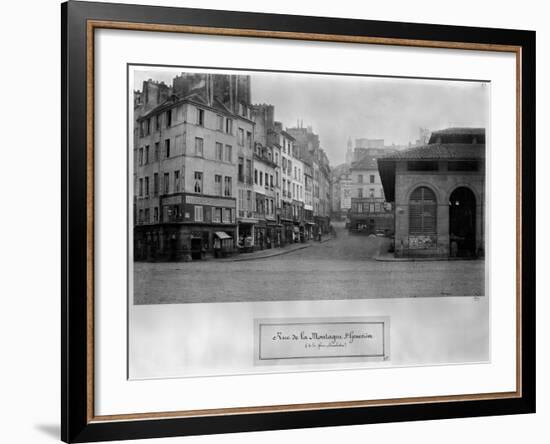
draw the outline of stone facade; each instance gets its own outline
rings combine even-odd
[[[475,199],[475,232],[476,244],[475,255],[483,255],[484,245],[484,216],[485,178],[484,171],[468,173],[462,172],[447,172],[447,162],[440,161],[438,173],[430,173],[409,172],[405,162],[399,162],[396,169],[395,226],[395,243],[397,255],[426,255],[451,256],[450,221],[450,201],[453,191],[461,187],[465,187],[473,192]],[[409,234],[409,225],[410,217],[409,213],[411,193],[420,186],[428,187],[434,192],[437,200],[436,229],[434,242],[424,248],[419,245],[412,245],[421,236]]]
[[[378,160],[379,169],[387,198],[395,203],[395,256],[464,257],[484,257],[485,248],[485,129],[471,128],[450,128],[445,130],[433,132],[427,144],[395,153]]]
[[[252,144],[254,124],[250,117],[250,107],[245,103],[239,102],[234,94],[230,101],[224,104],[221,98],[212,95],[214,78],[207,75],[186,78],[192,85],[181,96],[171,92],[164,101],[146,112],[137,112],[134,152],[134,250],[136,259],[171,260],[188,260],[199,254],[213,254],[216,244],[216,233],[224,232],[232,238],[232,248],[236,246],[237,233],[238,183],[237,163],[242,151]],[[148,101],[137,104],[147,110]],[[182,94],[181,78],[177,90]]]
[[[312,210],[315,226],[312,230],[315,233],[321,232],[328,233],[330,229],[330,220],[332,205],[332,193],[331,189],[332,185],[330,167],[327,155],[320,145],[319,136],[313,132],[312,128],[300,125],[292,128],[287,128],[287,132],[295,139],[293,156],[298,159],[311,168],[312,178],[311,189],[312,187]]]
[[[328,231],[331,192],[329,161],[319,144],[318,136],[310,130],[299,129],[307,144],[296,144],[295,136],[283,129],[282,123],[274,120],[274,106],[269,104],[251,105],[250,77],[241,75],[223,75],[204,73],[183,73],[174,78],[171,85],[151,80],[144,81],[142,91],[134,91],[133,199],[134,253],[135,260],[185,260],[200,259],[207,255],[219,255],[221,248],[231,253],[283,246],[288,243],[309,240],[317,230],[313,227],[322,227],[323,233]]]

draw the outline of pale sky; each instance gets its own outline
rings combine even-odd
[[[296,126],[297,120],[302,120],[304,127],[311,126],[320,138],[321,146],[327,153],[332,167],[344,162],[348,138],[369,138],[384,139],[386,145],[414,142],[418,137],[420,127],[436,130],[452,126],[488,127],[489,118],[490,85],[477,82],[386,78],[309,74],[279,73],[251,73],[252,103],[268,103],[275,106],[275,119],[282,122],[284,127]],[[140,90],[143,80],[150,78],[171,84],[173,77],[183,71],[171,68],[163,70],[134,71],[134,89]]]

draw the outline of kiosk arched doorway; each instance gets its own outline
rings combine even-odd
[[[459,187],[453,191],[449,199],[449,223],[450,245],[450,255],[454,257],[472,257],[476,256],[476,201],[474,193],[468,187]]]

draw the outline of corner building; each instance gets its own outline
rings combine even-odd
[[[136,104],[136,142],[134,146],[134,255],[136,260],[186,260],[199,259],[212,253],[220,241],[235,248],[237,237],[237,200],[239,186],[238,163],[249,152],[248,158],[252,163],[252,145],[254,126],[250,113],[250,81],[248,76],[226,76],[207,74],[183,74],[174,79],[171,89],[165,100],[151,108],[141,93],[141,103]]]

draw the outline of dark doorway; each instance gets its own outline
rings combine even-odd
[[[375,233],[375,220],[370,218],[368,228],[368,233],[371,234]]]
[[[204,258],[203,238],[195,236],[191,238],[191,256],[193,260],[199,260]]]
[[[475,197],[472,191],[465,187],[458,187],[451,195],[449,201],[449,215],[450,251],[450,255],[454,257],[472,257],[476,256],[476,202]]]

